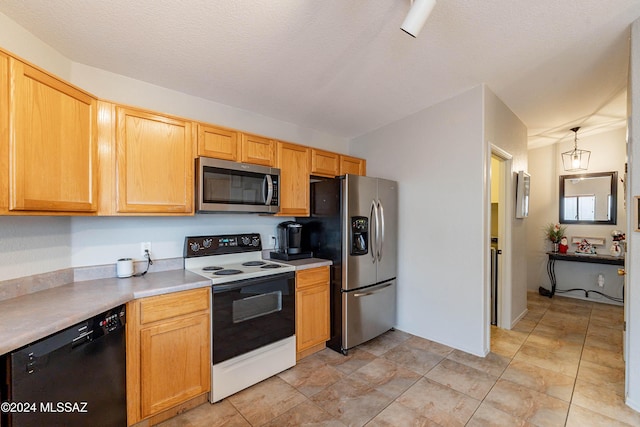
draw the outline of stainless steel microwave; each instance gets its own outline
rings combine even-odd
[[[254,213],[264,213],[273,214],[279,211],[280,202],[279,194],[280,170],[275,168],[203,157],[198,157],[196,161],[196,208],[198,213],[231,212]]]

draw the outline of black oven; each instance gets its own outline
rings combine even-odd
[[[295,272],[281,273],[212,286],[212,323],[213,349],[212,354],[213,364],[216,364],[294,335],[295,331]]]

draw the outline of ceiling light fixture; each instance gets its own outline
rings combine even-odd
[[[581,127],[575,127],[570,130],[575,133],[574,140],[574,148],[573,150],[562,153],[562,158],[564,170],[570,172],[583,171],[588,169],[591,151],[583,150],[577,148],[577,132]]]
[[[436,0],[411,0],[412,4],[410,10],[401,26],[401,29],[408,34],[415,38],[422,29],[432,10],[436,4]]]

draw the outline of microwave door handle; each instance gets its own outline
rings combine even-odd
[[[384,244],[385,236],[385,228],[384,209],[382,204],[380,200],[378,200],[377,207],[379,214],[380,222],[379,220],[380,228],[379,251],[378,258],[379,263],[382,260]]]
[[[263,187],[263,200],[265,200],[265,205],[270,205],[272,200],[273,194],[273,183],[271,175],[267,174],[266,176],[265,174],[265,181],[266,185],[264,186]],[[264,192],[265,186],[267,190],[266,192],[266,196],[265,197]]]

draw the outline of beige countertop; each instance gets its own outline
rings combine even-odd
[[[169,270],[125,279],[111,278],[76,282],[6,300],[0,302],[0,355],[6,353],[80,322],[92,316],[134,299],[208,286],[212,283],[203,277],[185,270]]]
[[[0,355],[4,354],[64,329],[102,312],[135,299],[198,288],[210,286],[212,282],[197,274],[181,269],[146,274],[145,276],[120,279],[116,277],[76,282],[0,301]],[[317,258],[278,262],[295,266],[297,270],[301,270],[331,265],[331,261]]]
[[[291,265],[296,267],[296,271],[320,267],[325,266],[332,265],[332,261],[324,259],[316,258],[305,258],[307,259],[294,260],[286,261],[278,259],[272,259],[275,261],[280,263],[285,264]]]

